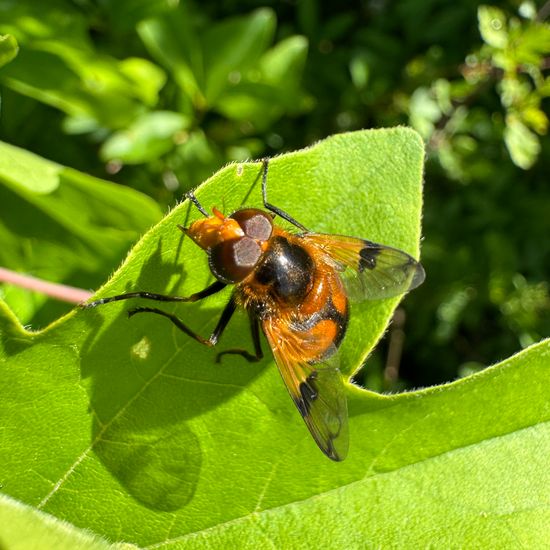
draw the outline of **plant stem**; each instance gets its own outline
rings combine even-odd
[[[8,283],[19,287],[24,288],[41,293],[61,301],[78,304],[90,298],[93,293],[82,289],[60,284],[53,283],[31,276],[19,273],[0,267],[0,282]]]

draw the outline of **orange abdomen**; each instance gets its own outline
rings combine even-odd
[[[331,270],[318,269],[316,274],[314,287],[300,306],[293,312],[291,326],[302,349],[309,362],[313,362],[328,358],[337,350],[345,334],[348,325],[349,315],[349,309],[347,297],[339,275]]]

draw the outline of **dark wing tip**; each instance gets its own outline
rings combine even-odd
[[[299,411],[311,432],[314,439],[320,449],[327,457],[336,462],[340,462],[344,460],[348,453],[349,442],[347,435],[341,438],[341,434],[332,434],[327,438],[320,437],[320,435],[313,430],[311,424],[312,420],[309,413],[311,405],[304,399],[295,399],[294,401]],[[337,439],[338,449],[336,448],[335,443]]]
[[[414,259],[415,265],[415,270],[408,290],[412,290],[416,288],[421,285],[424,281],[426,276],[425,271],[421,263],[415,260]]]
[[[320,409],[314,409],[320,405],[319,400],[325,403],[321,406],[328,407],[324,397],[319,392],[316,381],[317,381],[318,371],[314,371],[308,378],[299,385],[299,395],[293,396],[293,400],[318,446],[327,457],[336,462],[341,462],[346,458],[349,446],[349,440],[347,424],[347,408],[345,400],[339,403],[338,412],[331,411],[333,415],[342,414],[338,420],[338,429],[329,426],[326,418],[326,414],[320,415]],[[331,370],[333,376],[340,376],[339,370]]]
[[[334,446],[332,439],[327,447],[322,447],[320,444],[319,446],[326,456],[332,460],[336,462],[340,462],[344,461],[347,456],[348,452],[348,447],[346,442],[346,448],[342,447],[337,451]]]

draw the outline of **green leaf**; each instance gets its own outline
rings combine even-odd
[[[54,548],[58,550],[72,550],[76,548],[80,550],[112,550],[119,545],[114,546],[85,531],[79,530],[67,523],[49,515],[37,511],[31,507],[22,504],[4,495],[0,495],[0,525],[3,526],[0,533],[2,548],[8,548],[12,550],[34,548]]]
[[[269,9],[263,8],[252,12],[249,16],[229,19],[215,25],[205,33],[203,40],[204,47],[205,95],[209,104],[214,105],[217,99],[230,84],[231,78],[239,78],[241,73],[254,66],[259,60],[273,38],[276,22],[274,13]]]
[[[15,38],[11,35],[0,35],[0,67],[8,63],[17,55],[19,47]]]
[[[425,139],[429,138],[433,132],[436,122],[441,118],[442,114],[441,108],[431,90],[424,88],[417,88],[410,97],[409,110],[410,123]]]
[[[492,368],[449,385],[399,395],[381,396],[349,385],[351,452],[344,463],[333,463],[320,453],[292,404],[270,357],[258,364],[247,364],[237,357],[226,357],[221,365],[214,364],[215,350],[205,349],[162,320],[144,315],[127,320],[128,303],[118,302],[93,310],[77,311],[41,333],[24,332],[8,309],[0,305],[0,457],[3,492],[26,504],[113,541],[178,548],[293,546],[315,547],[324,540],[336,547],[425,547],[439,540],[442,547],[533,547],[550,525],[547,505],[550,402],[550,387],[547,383],[550,342],[543,342]],[[313,230],[362,236],[416,253],[419,243],[423,148],[418,136],[407,128],[336,135],[310,148],[271,160],[267,198]],[[186,294],[202,289],[211,279],[203,252],[177,230],[176,223],[187,225],[201,215],[186,201],[143,237],[101,292],[102,296],[133,289]],[[217,206],[227,212],[242,204],[261,206],[259,162],[226,166],[196,192],[206,209]],[[358,367],[381,334],[398,299],[354,306],[349,331],[342,348],[342,365],[348,375]],[[199,304],[165,305],[202,334],[209,334],[228,293]],[[242,315],[234,320],[221,341],[222,348],[250,346],[246,317]]]
[[[259,61],[258,66],[253,68],[239,76],[239,81],[227,88],[217,100],[216,109],[227,117],[237,120],[249,120],[259,129],[268,127],[274,120],[286,112],[290,113],[303,111],[307,100],[300,88],[300,82],[305,61],[307,56],[308,44],[307,40],[301,36],[292,36],[280,42],[264,54]]]
[[[125,0],[117,2],[106,2],[101,4],[101,8],[107,12],[109,16],[111,26],[116,29],[132,29],[142,20],[166,13],[171,13],[179,2],[172,0]]]
[[[42,158],[25,150],[0,142],[0,202],[2,209],[0,224],[0,265],[48,280],[92,289],[119,264],[129,246],[149,227],[161,217],[160,209],[152,200],[130,189],[100,180]],[[24,323],[33,321],[34,325],[44,325],[56,318],[67,307],[57,303],[46,302],[46,297],[4,285],[3,294]],[[39,311],[39,317],[33,317]]]
[[[103,144],[100,153],[102,159],[107,161],[116,159],[125,163],[137,164],[146,162],[155,159],[171,150],[181,138],[183,131],[190,126],[190,119],[178,113],[167,111],[156,111],[142,116],[126,129],[115,133]]]
[[[506,117],[506,126],[504,134],[505,143],[514,164],[525,170],[529,169],[536,161],[540,152],[541,147],[538,137],[516,116],[512,114]]]
[[[531,106],[526,106],[521,112],[521,116],[526,125],[534,130],[540,135],[545,135],[548,129],[548,118],[545,112],[537,107]]]
[[[36,4],[27,0],[22,0],[3,9],[0,24],[0,32],[12,32],[21,46],[21,50],[15,61],[6,67],[0,75],[4,83],[18,92],[55,107],[73,117],[95,121],[95,127],[116,128],[124,127],[148,107],[157,102],[159,91],[165,80],[164,72],[146,59],[131,58],[119,60],[97,51],[89,36],[86,19],[79,9],[72,9],[63,2],[50,0],[47,10],[37,8]],[[5,2],[0,0],[0,10]]]
[[[516,40],[516,49],[514,53],[518,63],[533,64],[538,68],[544,61],[544,57],[550,52],[550,25],[547,23],[530,23],[521,33]]]
[[[143,22],[138,28],[141,37],[151,53],[171,70],[180,87],[198,109],[211,108],[226,89],[231,87],[231,80],[240,79],[242,75],[257,62],[272,40],[275,26],[275,16],[271,10],[264,8],[255,11],[249,15],[224,20],[216,24],[210,24],[200,32],[183,3],[175,12]]]
[[[193,18],[186,4],[182,3],[170,14],[149,19],[140,23],[136,28],[149,53],[170,71],[181,90],[191,101],[195,107],[205,107],[205,100],[203,90],[204,85],[203,74],[203,56],[201,44],[193,25]]]
[[[285,83],[293,87],[297,85],[301,77],[306,60],[308,49],[308,42],[306,38],[302,36],[291,36],[279,42],[272,48],[267,51],[260,59],[260,67],[264,78],[267,82],[282,88]]]
[[[485,43],[497,49],[504,49],[508,44],[508,32],[506,16],[503,11],[498,8],[490,6],[480,6],[478,9],[478,21],[480,33]]]

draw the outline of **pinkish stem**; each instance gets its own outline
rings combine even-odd
[[[93,293],[85,290],[65,285],[48,282],[41,279],[19,273],[0,267],[0,281],[41,293],[56,299],[67,302],[77,304],[85,301],[91,297]]]

